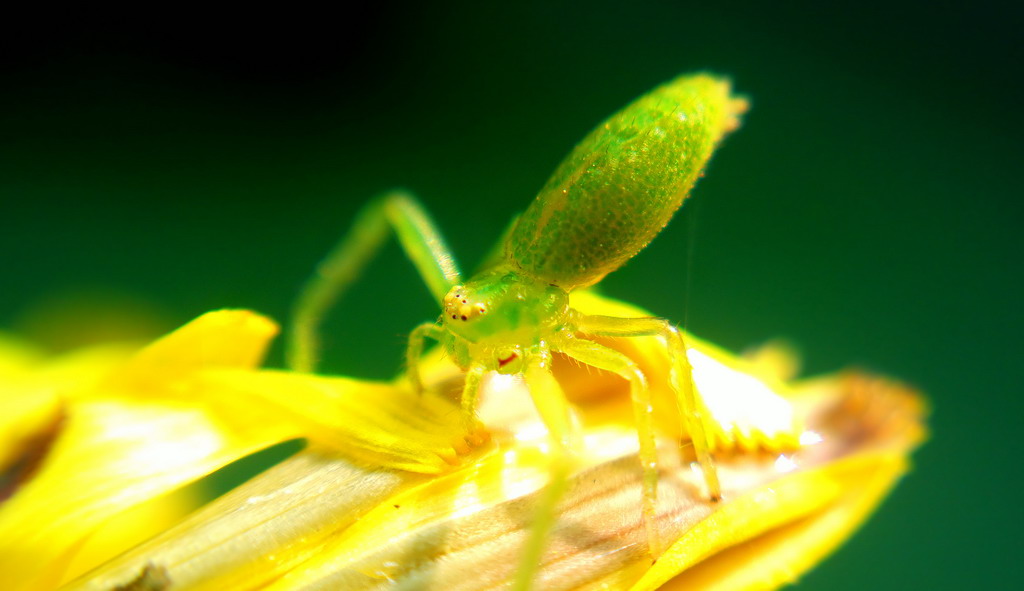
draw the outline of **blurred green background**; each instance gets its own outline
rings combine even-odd
[[[564,154],[597,122],[638,95],[683,71],[708,70],[729,75],[753,103],[743,128],[724,144],[684,211],[647,250],[601,284],[608,294],[637,303],[733,350],[782,336],[801,346],[810,374],[856,365],[898,376],[928,392],[934,408],[932,440],[915,456],[916,468],[860,533],[799,585],[801,589],[1000,589],[1020,586],[1021,484],[1021,225],[1024,220],[1020,15],[1010,3],[860,3],[842,8],[821,3],[621,3],[595,1],[484,8],[474,3],[406,3],[347,9],[345,18],[247,13],[221,19],[206,13],[107,18],[85,10],[58,24],[49,15],[10,19],[0,52],[0,327],[21,331],[58,348],[100,335],[112,315],[139,319],[113,332],[127,334],[167,330],[209,309],[246,306],[284,321],[296,290],[368,197],[399,185],[422,197],[466,269],[473,267],[516,211],[523,209]],[[329,323],[326,368],[353,375],[384,378],[398,369],[406,331],[438,313],[408,264],[391,245]],[[69,301],[92,300],[84,312],[67,313]]]

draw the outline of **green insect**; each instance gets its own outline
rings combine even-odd
[[[535,199],[505,235],[502,254],[483,271],[465,281],[430,219],[414,199],[403,193],[389,193],[371,202],[358,216],[351,231],[321,265],[297,302],[288,359],[293,369],[312,372],[317,349],[316,329],[322,317],[354,280],[392,230],[442,309],[439,319],[416,327],[409,338],[407,353],[408,378],[415,389],[423,390],[417,368],[427,339],[436,340],[466,373],[461,405],[466,431],[474,429],[480,383],[488,372],[526,375],[526,384],[550,384],[552,354],[558,352],[581,363],[615,373],[629,382],[644,479],[644,518],[652,544],[657,482],[655,437],[648,381],[633,359],[590,338],[660,336],[669,351],[673,367],[672,384],[711,498],[719,498],[720,487],[711,454],[709,427],[694,387],[682,333],[666,319],[597,316],[580,313],[569,306],[569,291],[594,285],[643,249],[668,222],[690,192],[722,136],[736,128],[746,101],[731,95],[728,81],[704,74],[680,77],[642,96],[593,130],[565,159]],[[573,440],[569,406],[562,393],[538,386],[530,392],[551,436],[551,478],[527,544],[515,588],[528,589],[554,515],[554,507],[568,480]]]

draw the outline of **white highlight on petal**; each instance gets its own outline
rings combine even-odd
[[[694,382],[714,420],[727,432],[732,432],[748,437],[759,432],[769,438],[791,433],[794,427],[794,412],[791,404],[774,391],[760,379],[731,367],[697,349],[689,348],[688,356],[693,368]]]
[[[515,433],[514,437],[519,442],[528,442],[546,439],[548,435],[548,432],[544,424],[540,422],[535,422],[526,425]]]
[[[795,461],[786,455],[779,455],[775,462],[775,467],[778,472],[783,473],[787,473],[794,470],[798,467]]]
[[[809,430],[802,432],[799,438],[799,442],[801,446],[807,446],[817,444],[823,442],[823,437],[818,433],[814,431]]]

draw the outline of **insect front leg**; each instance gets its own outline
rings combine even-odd
[[[572,468],[574,455],[580,444],[579,434],[568,401],[551,372],[551,352],[545,350],[532,355],[525,369],[524,374],[532,400],[549,433],[550,448],[547,454],[548,483],[540,496],[513,585],[513,591],[526,591],[530,589],[537,571],[540,567],[540,560],[555,522],[557,504],[565,493]]]
[[[491,369],[487,366],[482,364],[473,364],[466,373],[461,400],[461,411],[463,427],[468,442],[472,445],[477,445],[486,440],[487,434],[476,415],[479,398],[480,388],[484,375]]]
[[[444,329],[435,323],[424,323],[417,326],[410,334],[406,352],[406,374],[412,388],[417,394],[422,394],[424,389],[419,370],[419,362],[425,347],[425,341],[429,338],[439,342],[445,334]]]
[[[668,321],[661,318],[622,318],[593,315],[580,315],[577,321],[577,330],[588,335],[618,337],[660,336],[667,345],[672,367],[672,383],[688,434],[694,446],[695,454],[702,470],[709,495],[713,501],[721,499],[721,488],[711,452],[712,448],[710,418],[698,395],[693,379],[693,370],[688,358],[682,332]]]
[[[310,372],[315,369],[319,348],[317,331],[326,313],[344,294],[379,250],[391,230],[427,285],[439,306],[446,292],[460,280],[460,274],[453,258],[431,219],[413,197],[401,191],[394,191],[374,199],[358,214],[352,228],[318,266],[315,274],[304,286],[292,311],[292,320],[286,354],[288,366],[297,371]]]

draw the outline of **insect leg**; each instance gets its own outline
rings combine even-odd
[[[483,442],[488,436],[483,428],[476,414],[481,383],[484,376],[491,368],[481,364],[474,364],[466,371],[464,384],[461,399],[461,412],[463,427],[468,443],[475,445]]]
[[[425,340],[429,338],[440,341],[445,331],[435,323],[424,323],[417,326],[410,335],[406,353],[406,373],[411,386],[417,394],[422,394],[423,386],[419,371],[419,361],[425,346]]]
[[[586,365],[613,372],[629,382],[633,411],[637,429],[639,444],[639,457],[642,465],[643,477],[643,517],[652,556],[657,556],[663,549],[655,524],[658,474],[657,465],[657,455],[653,422],[653,410],[647,380],[637,364],[622,353],[594,342],[582,339],[573,339],[563,343],[559,343],[556,348],[560,352]]]
[[[374,199],[359,213],[351,229],[318,266],[314,276],[305,284],[294,306],[287,350],[287,364],[294,370],[308,372],[316,368],[318,341],[316,332],[324,316],[355,280],[386,239],[390,228],[424,280],[435,299],[439,304],[450,287],[460,280],[459,271],[447,247],[428,215],[413,197],[401,191],[394,191]]]
[[[711,500],[720,500],[721,489],[711,452],[712,448],[710,418],[693,383],[692,367],[688,358],[682,332],[663,318],[624,318],[581,315],[577,320],[577,329],[584,334],[599,336],[624,337],[657,336],[663,338],[668,348],[672,365],[672,383],[687,431],[693,443],[696,456],[702,470]]]
[[[531,397],[549,433],[550,448],[547,455],[549,480],[540,497],[523,551],[512,589],[516,591],[526,591],[530,589],[549,536],[555,522],[557,505],[567,488],[575,450],[579,448],[579,434],[574,422],[568,402],[551,372],[551,355],[549,351],[542,351],[532,356],[524,372]]]

